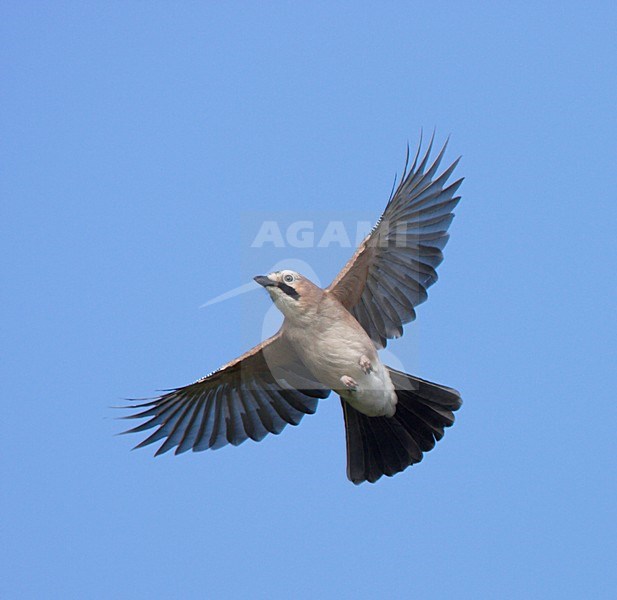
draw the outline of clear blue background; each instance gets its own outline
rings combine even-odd
[[[3,2],[0,10],[1,86],[2,405],[0,594],[1,598],[609,598],[616,583],[615,381],[616,221],[615,3],[611,2],[229,2],[22,2]],[[264,252],[249,248],[253,222],[316,214],[346,214],[350,223],[379,217],[408,142],[415,146],[421,127],[451,141],[448,158],[464,155],[458,171],[467,177],[439,280],[403,339],[389,346],[402,361],[418,362],[418,375],[461,389],[465,402],[455,426],[422,464],[373,486],[354,487],[346,479],[344,433],[338,400],[331,398],[301,424],[263,442],[207,453],[152,458],[151,450],[130,451],[138,436],[115,436],[124,426],[110,405],[194,380],[258,342],[269,299],[259,291],[200,310],[202,302],[244,283],[279,259],[308,259],[323,284],[333,277],[351,250]]]

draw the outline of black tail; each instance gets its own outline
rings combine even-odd
[[[396,390],[398,402],[394,417],[369,417],[359,412],[342,400],[346,428],[347,450],[347,476],[355,485],[367,481],[374,483],[383,475],[391,476],[422,460],[424,452],[431,450],[444,434],[444,428],[451,426],[454,422],[453,412],[459,409],[462,403],[459,393],[453,389],[423,380],[388,367],[390,376]]]

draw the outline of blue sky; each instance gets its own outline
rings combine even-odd
[[[614,188],[616,149],[614,3],[404,2],[44,3],[5,2],[0,9],[1,111],[2,380],[3,390],[0,585],[1,598],[584,598],[608,598],[615,587],[615,342],[616,202]],[[448,160],[464,155],[457,171],[466,178],[438,283],[402,339],[389,345],[390,357],[425,378],[458,388],[465,399],[456,424],[422,463],[391,479],[356,488],[345,479],[345,442],[340,406],[333,396],[300,425],[261,442],[204,453],[153,458],[151,450],[129,451],[140,438],[114,435],[125,427],[110,406],[194,380],[242,352],[272,326],[269,299],[259,290],[202,309],[199,305],[281,262],[303,261],[323,285],[332,280],[351,248],[252,245],[261,223],[274,220],[285,234],[290,222],[309,220],[318,239],[329,221],[342,220],[353,233],[358,222],[377,220],[403,163],[406,144],[416,145],[421,127],[442,142],[450,133]]]

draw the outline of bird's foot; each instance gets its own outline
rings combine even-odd
[[[350,391],[356,391],[357,389],[357,384],[355,380],[351,377],[347,375],[343,375],[340,379],[340,380],[346,388]]]
[[[360,358],[359,363],[360,367],[361,367],[365,374],[369,374],[373,369],[372,364],[369,359],[366,355],[362,355]]]

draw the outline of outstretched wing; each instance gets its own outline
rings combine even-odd
[[[427,288],[437,281],[436,267],[443,261],[442,251],[449,238],[447,230],[454,217],[452,211],[461,198],[455,195],[463,179],[446,186],[447,182],[458,162],[459,158],[439,176],[435,177],[447,145],[447,141],[432,164],[427,168],[433,142],[432,137],[428,149],[418,164],[421,142],[409,172],[405,171],[381,218],[333,282],[327,289],[354,315],[379,349],[385,347],[388,339],[399,337],[403,334],[402,325],[415,319],[415,307],[427,299]]]
[[[298,360],[294,352],[279,333],[213,373],[189,385],[176,389],[147,402],[127,408],[144,409],[125,418],[146,418],[148,421],[124,433],[134,433],[156,428],[155,432],[135,447],[142,447],[164,439],[156,454],[161,454],[175,447],[177,455],[188,450],[199,451],[219,448],[227,444],[238,445],[249,438],[260,442],[268,433],[279,434],[287,424],[297,425],[305,414],[314,414],[319,399],[327,397],[330,392],[314,380]]]

